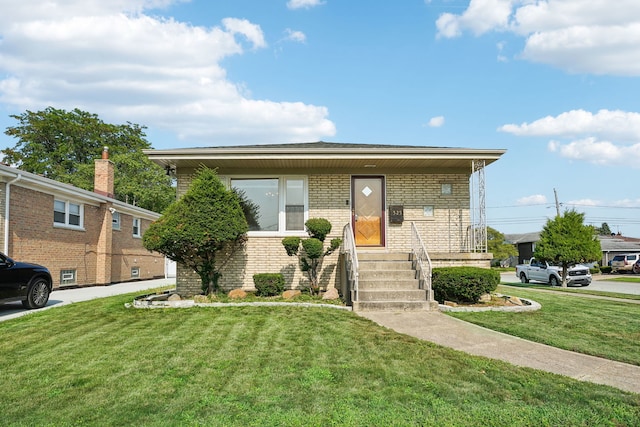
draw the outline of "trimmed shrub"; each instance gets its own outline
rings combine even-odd
[[[314,238],[310,238],[308,239],[302,240],[302,246],[305,250],[306,256],[312,260],[322,258],[324,250],[324,246],[321,240]]]
[[[324,243],[326,236],[330,232],[332,228],[331,223],[327,219],[323,218],[311,218],[305,222],[305,226],[310,237],[315,238]]]
[[[432,274],[432,284],[435,299],[441,303],[445,301],[450,301],[458,303],[477,303],[482,295],[495,291],[500,281],[500,273],[494,270],[476,267],[444,267],[440,268],[434,268]]]
[[[285,237],[282,241],[283,246],[284,246],[288,256],[293,256],[298,254],[299,247],[301,239],[298,237],[292,236],[288,236],[290,237]]]
[[[259,296],[273,296],[278,295],[284,291],[285,280],[281,273],[262,273],[258,274],[254,274],[253,277],[254,284],[257,290],[256,294]]]
[[[604,274],[608,274],[612,272],[612,267],[610,266],[604,266],[600,267],[600,272]]]

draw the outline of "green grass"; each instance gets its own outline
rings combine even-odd
[[[2,373],[0,377],[0,419],[3,425],[17,426],[146,425],[162,426],[189,425],[228,426],[417,426],[540,426],[635,425],[640,417],[640,395],[461,353],[387,330],[348,311],[317,307],[240,307],[142,310],[123,307],[133,298],[129,295],[85,302],[38,312],[16,319],[0,322]]]
[[[542,309],[534,312],[519,313],[497,312],[467,313],[448,313],[453,316],[485,327],[530,340],[569,350],[633,364],[640,365],[640,305],[599,299],[577,297],[563,292],[552,293],[531,291],[511,287],[499,286],[498,292],[534,300],[542,304]]]
[[[602,296],[614,298],[636,300],[640,300],[640,295],[603,291],[593,290],[586,288],[581,288],[568,287],[564,288],[560,287],[553,287],[547,284],[533,283],[525,283],[516,282],[512,283],[501,283],[504,285],[525,289],[538,289],[557,292],[592,295],[597,296]]]

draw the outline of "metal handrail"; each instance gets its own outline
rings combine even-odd
[[[431,302],[435,301],[432,286],[432,264],[428,253],[418,231],[414,222],[411,222],[411,248],[413,257],[416,261],[420,276],[420,280],[421,288],[427,290],[427,301]]]
[[[343,229],[343,252],[345,255],[345,265],[347,276],[347,280],[351,293],[351,297],[352,301],[358,301],[358,280],[359,276],[358,269],[358,260],[353,230],[352,229],[351,223],[347,223]]]

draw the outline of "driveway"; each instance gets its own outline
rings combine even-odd
[[[174,277],[167,279],[159,279],[142,281],[118,283],[106,286],[96,286],[71,289],[58,290],[54,290],[51,295],[47,305],[41,309],[33,310],[28,310],[23,308],[21,302],[0,305],[0,321],[7,320],[54,307],[93,299],[146,290],[169,285],[174,285],[176,281]]]

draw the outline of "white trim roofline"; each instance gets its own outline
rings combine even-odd
[[[150,220],[154,220],[159,218],[161,214],[139,207],[90,191],[85,190],[71,185],[63,183],[9,166],[0,163],[0,182],[9,182],[19,177],[21,178],[13,185],[42,191],[51,194],[66,196],[75,200],[90,204],[94,204],[111,203],[116,209],[122,213],[136,216]]]

